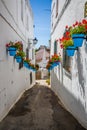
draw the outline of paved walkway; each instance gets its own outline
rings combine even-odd
[[[40,79],[42,80],[36,80],[36,83],[40,84],[38,85],[42,85],[46,86],[50,88],[50,84],[49,86],[47,82],[46,84],[46,80]]]
[[[58,98],[51,89],[42,85],[38,85],[38,84],[32,88],[24,93],[20,100],[19,101],[9,113],[7,117],[0,123],[0,130],[85,130],[69,113],[65,110],[61,104],[60,100]]]

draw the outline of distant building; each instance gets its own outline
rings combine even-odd
[[[50,57],[50,49],[45,46],[41,45],[37,51],[36,52],[36,64],[40,65],[39,66],[39,70],[41,73],[41,78],[45,78],[48,74],[48,70],[47,72],[46,67],[48,61]]]
[[[75,52],[74,56],[70,57],[66,55],[66,51],[65,49],[61,49],[60,46],[59,38],[60,38],[65,35],[64,34],[66,25],[70,27],[71,26],[77,21],[79,21],[79,22],[83,19],[87,19],[87,0],[52,0],[51,17],[51,55],[53,55],[55,53],[57,53],[57,55],[60,51],[62,58],[62,60],[59,66],[54,68],[51,72],[51,86],[52,90],[56,93],[64,104],[68,111],[71,112],[79,122],[86,128],[87,128],[87,43],[86,43],[87,41],[84,39],[82,47],[78,47],[78,48]]]
[[[30,88],[35,82],[35,73],[23,67],[23,65],[16,63],[16,62],[14,58],[15,57],[9,56],[8,52],[6,52],[6,47],[5,45],[11,41],[13,42],[20,41],[23,43],[23,51],[26,52],[27,57],[29,57],[30,58],[32,63],[35,63],[33,40],[31,46],[29,40],[34,38],[33,25],[33,15],[32,10],[29,3],[29,0],[0,0],[0,40],[0,119],[1,121],[15,103],[21,95],[25,90]]]

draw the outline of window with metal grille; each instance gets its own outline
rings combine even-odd
[[[70,73],[71,73],[71,57],[67,56],[66,51],[67,50],[63,49],[63,68]]]
[[[23,58],[21,63],[19,63],[19,68],[20,70],[23,66]],[[23,45],[21,45],[22,49],[23,52]]]
[[[32,72],[30,72],[30,84],[32,84]]]
[[[55,40],[54,45],[54,54],[57,54],[57,42]]]
[[[84,13],[84,17],[87,17],[87,1],[85,4]]]

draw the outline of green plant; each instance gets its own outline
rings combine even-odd
[[[49,86],[50,84],[50,79],[48,79],[47,78],[46,83],[48,83]]]
[[[17,51],[16,56],[21,56],[23,59],[25,56],[25,52],[21,51]]]
[[[74,34],[87,34],[87,20],[84,19],[80,22],[76,21],[71,27],[69,27],[71,37],[73,33]]]
[[[26,57],[23,61],[27,63],[30,63],[31,60],[27,58]]]
[[[56,54],[52,55],[52,56],[50,60],[51,61],[53,62],[51,63],[56,62],[60,62],[61,60],[61,55],[59,54]]]
[[[73,41],[70,35],[70,33],[71,32],[67,31],[65,32],[63,37],[59,39],[60,43],[60,47],[65,49],[69,46],[73,46]]]
[[[8,48],[11,47],[15,47],[17,49],[22,50],[22,42],[19,42],[19,41],[15,43],[11,41],[10,42],[6,44],[7,49]]]
[[[18,50],[22,50],[23,49],[23,45],[21,41],[19,41],[15,43],[15,46]]]

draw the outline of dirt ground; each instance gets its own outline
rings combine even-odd
[[[21,98],[16,104],[13,108],[9,113],[5,119],[0,123],[0,130],[87,130],[83,128],[71,114],[65,110],[57,96],[54,93],[51,89],[43,85],[39,85],[37,84],[32,88],[26,91]]]

